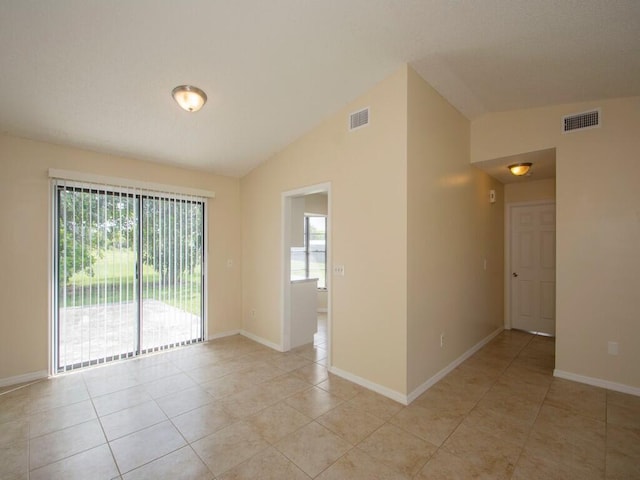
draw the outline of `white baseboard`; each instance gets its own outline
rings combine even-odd
[[[472,347],[444,368],[431,377],[407,395],[406,404],[409,404],[452,371],[458,366],[478,351],[504,330],[503,327],[499,327],[493,332]]]
[[[267,340],[261,337],[255,335],[245,330],[240,329],[216,334],[208,337],[208,340],[213,340],[230,336],[237,335],[241,335],[246,337],[256,342],[278,351],[282,352],[283,350],[281,346]]]
[[[275,350],[281,352],[285,351],[282,346],[267,340],[254,334],[244,330],[240,330],[240,334],[256,342]]]
[[[614,382],[592,377],[585,376],[561,370],[555,369],[554,372],[554,376],[560,378],[586,384],[611,390],[636,396],[640,396],[640,388]]]
[[[30,382],[43,379],[48,378],[48,373],[45,369],[40,371],[38,371],[16,376],[4,378],[0,379],[0,387],[15,385],[22,383]]]
[[[499,327],[494,331],[436,374],[407,395],[403,394],[348,372],[335,367],[330,367],[329,372],[387,397],[404,405],[408,405],[419,396],[479,350],[503,331],[503,327]]]
[[[404,405],[406,405],[406,396],[403,394],[353,374],[335,367],[329,367],[329,372],[366,388],[387,397]]]
[[[208,336],[207,340],[209,341],[217,339],[226,337],[240,334],[242,332],[239,329],[226,332],[219,333]]]

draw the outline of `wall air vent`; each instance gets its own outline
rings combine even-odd
[[[368,107],[349,115],[349,130],[352,131],[357,129],[368,125],[370,121],[369,109]]]
[[[574,131],[600,127],[601,115],[600,109],[596,109],[591,111],[575,114],[567,115],[562,118],[562,128],[563,133],[568,133]]]

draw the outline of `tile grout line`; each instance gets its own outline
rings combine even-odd
[[[286,404],[285,400],[290,397],[295,395],[303,391],[309,390],[315,386],[303,380],[300,380],[308,384],[308,388],[303,389],[299,392],[295,392],[270,404],[247,416],[239,418],[235,421],[228,425],[222,426],[210,434],[196,440],[197,441],[201,440],[222,430],[233,425],[243,422],[247,423],[247,419],[254,416],[275,405],[280,402],[284,402],[286,405],[302,414],[305,414],[294,407]],[[261,436],[261,437],[267,444],[267,446],[248,458],[238,464],[231,467],[224,472],[220,472],[223,474],[232,469],[240,465],[247,463],[268,449],[272,448],[281,454],[290,461],[306,475],[306,472],[292,460],[288,458],[285,453],[281,451],[274,445],[278,442],[271,443],[265,438]],[[189,442],[175,425],[170,417],[169,420],[180,434],[191,449],[207,468],[215,478],[215,475],[193,447],[191,442]],[[268,380],[259,383],[258,385],[260,385],[276,378],[291,374],[298,369],[295,369],[291,371],[282,371],[282,373]],[[295,433],[316,420],[312,418],[311,421],[289,433],[289,435]],[[228,375],[235,373],[241,373],[250,371],[251,367],[246,368],[238,372],[230,372]],[[265,363],[277,369],[278,367],[267,361]],[[252,355],[251,353],[239,357],[241,358]],[[220,398],[233,395],[226,395]],[[215,401],[219,399],[214,399]]]
[[[517,352],[512,358],[508,364],[492,382],[489,387],[479,398],[470,409],[451,431],[438,447],[425,464],[432,458],[442,449],[443,451],[463,460],[459,455],[449,452],[443,448],[449,438],[454,434],[463,422],[467,419],[469,415],[477,406],[513,363],[516,359],[533,340],[536,336],[532,336]],[[490,345],[490,343],[484,346]],[[515,464],[514,469],[515,471]]]
[[[93,400],[93,396],[89,390],[85,377],[81,373],[84,385],[88,392],[90,401],[99,424],[103,434],[107,446],[111,455],[111,457],[118,473],[118,477],[122,478],[122,473],[116,459],[110,443],[107,436],[102,423],[101,417],[99,416]]]
[[[173,421],[173,419],[167,416],[169,421],[173,427],[179,434],[182,437],[186,444],[185,446],[189,448],[196,456],[210,473],[215,480],[216,475],[211,470],[206,462],[200,456],[197,451],[193,448],[192,443],[187,440],[187,439]],[[146,464],[151,463],[172,453],[184,447],[180,447],[180,448],[168,453],[157,459],[152,460]],[[219,429],[215,431],[221,430],[227,427],[222,427]],[[194,440],[199,441],[200,439]],[[141,466],[135,468],[143,467]],[[229,424],[233,425],[234,423]],[[192,411],[194,410],[189,410]],[[184,412],[187,413],[189,412]]]
[[[98,422],[102,431],[102,426],[96,413],[90,394],[88,399],[60,406],[36,412],[35,414],[43,413],[60,408],[64,408],[69,406],[76,405],[85,401],[90,401],[96,414],[96,418],[83,421],[76,424],[57,429],[50,432],[39,435],[33,439],[41,438],[45,436],[54,434],[63,431],[98,420]],[[28,467],[29,477],[32,470],[37,470],[49,466],[67,459],[79,454],[87,452],[104,444],[97,445],[93,447],[82,449],[69,455],[67,455],[50,462],[32,469],[30,465],[31,451],[31,423],[29,420],[29,428],[28,451],[29,463]],[[107,443],[106,434],[105,436],[105,444]],[[34,414],[28,416],[30,417]]]
[[[536,423],[541,411],[547,396],[551,387],[551,381],[546,389],[545,394],[537,410],[536,415],[531,425],[528,430],[527,436],[521,448],[517,459],[514,465],[514,471],[511,476],[515,473],[515,470],[524,452],[526,446],[530,439]],[[527,345],[533,341],[538,335],[533,336],[527,344]],[[518,356],[521,354],[519,352]],[[520,350],[523,351],[524,349]]]
[[[344,457],[350,452],[356,449],[358,445],[352,445],[344,454],[339,457],[329,465],[318,473],[318,474],[312,477],[309,477],[314,479],[317,478],[325,472],[336,464]],[[366,452],[362,452],[366,455],[367,455]],[[304,470],[300,469],[305,473]]]
[[[538,371],[537,368],[547,364],[547,350],[545,345],[541,342],[537,342],[538,336],[533,335],[522,346],[517,349],[503,369],[501,369],[497,377],[489,381],[487,390],[483,392],[473,404],[468,411],[464,414],[448,436],[444,440],[424,462],[416,475],[420,477],[420,472],[433,458],[444,446],[452,434],[456,432],[464,421],[469,418],[470,414],[476,409],[481,401],[486,398],[490,391],[494,387],[504,378],[507,382],[509,377],[505,379],[505,375],[512,366],[517,365],[518,369],[521,367],[526,369],[534,373]],[[535,412],[535,416],[527,431],[526,438],[519,450],[519,454],[514,462],[514,470],[522,459],[526,445],[531,439],[536,423],[540,417],[541,411],[547,400],[549,398],[550,390],[553,385],[553,377],[552,381],[548,383],[544,389],[544,393],[536,411]],[[407,407],[403,407],[400,411],[395,413],[388,419],[384,420],[382,424],[357,443],[350,446],[349,449],[323,470],[317,475],[321,475],[325,471],[335,465],[339,461],[355,449],[361,443],[386,425],[391,425],[402,430],[412,436],[422,439],[422,438],[391,423],[394,418]],[[268,408],[279,403],[286,404],[287,399],[298,394],[309,390],[315,386],[332,395],[334,394],[324,388],[318,386],[318,384],[314,384],[305,379],[299,379],[300,381],[305,383],[306,387],[302,390],[290,394],[276,401],[245,417],[235,419],[231,425],[242,421],[246,421],[253,416],[258,414]],[[97,410],[94,402],[99,396],[94,397],[90,392],[88,398],[91,402],[93,410],[99,422],[102,432],[107,444],[110,448],[111,456],[115,464],[117,471],[121,474],[120,469],[115,459],[115,457],[111,448],[111,442],[107,439],[101,417],[97,415]],[[309,423],[314,422],[325,428],[335,434],[330,428],[326,427],[318,422],[318,418],[339,408],[347,403],[357,396],[357,394],[347,399],[346,398],[335,396],[340,399],[340,403],[331,408],[318,417],[312,419]],[[607,429],[609,414],[608,408],[611,398],[607,392],[604,403],[605,411],[604,419],[605,429],[605,475],[607,464],[606,457],[607,439],[608,441]],[[188,442],[182,433],[178,430],[179,433],[185,442],[184,446],[170,452],[169,452],[142,465],[137,466],[134,470],[165,457],[186,446],[189,446],[193,451],[192,442]],[[262,454],[265,450],[271,447],[282,454],[274,445],[278,442],[271,443],[267,441],[269,445],[265,447],[239,464],[240,465],[250,461],[258,455]],[[30,415],[27,415],[28,426],[27,430],[28,434],[28,454],[27,461],[30,462],[31,451],[31,438],[32,426],[29,420]],[[290,371],[284,371],[275,378],[291,375],[295,376],[295,372],[299,370],[308,367],[306,365]],[[62,408],[82,402],[82,401],[61,405],[61,406],[43,410],[42,412],[46,412],[58,408]],[[69,455],[65,457],[38,468],[42,468],[61,461],[70,457]],[[177,430],[173,420],[176,416],[170,419],[167,415],[167,419],[173,427]],[[88,385],[87,380],[83,375],[83,383],[88,392]],[[188,413],[203,406],[192,408],[186,412],[182,412],[181,414]],[[503,349],[499,348],[498,350],[493,350],[497,354],[504,353]],[[26,475],[29,477],[31,473],[29,466],[30,466],[29,462]],[[215,399],[206,405],[217,403],[219,399]],[[319,364],[316,362],[311,362],[310,365],[320,365],[326,368],[324,365]],[[74,453],[72,456],[88,451],[89,450],[82,450],[84,451]],[[154,402],[157,406],[157,399],[151,398],[150,400]],[[297,411],[302,411],[297,408],[290,405],[289,406]],[[61,431],[74,426],[73,426],[63,428],[55,431]],[[250,354],[242,354],[239,358],[243,358]],[[115,392],[110,392],[110,394],[119,392],[127,389],[122,389]],[[294,354],[298,356],[310,360],[300,354]],[[230,425],[226,425],[216,430],[218,431]],[[300,468],[296,463],[289,459],[296,467]],[[173,394],[176,392],[160,397],[160,399]],[[17,387],[22,388],[32,385],[32,384]],[[200,382],[195,382],[197,386],[201,387]],[[522,364],[518,359],[521,359],[526,363]],[[260,384],[267,382],[271,379],[260,382]],[[508,345],[504,345],[505,349],[509,349]],[[305,427],[303,426],[294,431],[297,431]],[[252,369],[247,367],[246,371],[250,371]],[[224,472],[225,473],[229,470],[235,468],[237,465]],[[526,350],[531,346],[533,346],[531,350]],[[517,381],[517,376],[512,378]],[[525,357],[522,357],[525,353],[527,351]],[[513,471],[509,477],[513,476]],[[195,355],[192,359],[196,360]],[[188,375],[185,371],[181,370],[184,373]],[[238,372],[229,372],[233,374]],[[196,452],[196,457],[201,458],[198,456]],[[481,374],[479,370],[477,374]],[[546,372],[544,376],[548,376]],[[530,381],[534,381],[533,377]],[[529,378],[528,375],[525,380]],[[148,426],[143,428],[150,428]],[[287,459],[286,455],[283,454]],[[92,421],[92,419],[87,421]],[[562,408],[566,409],[567,407]]]
[[[520,348],[507,365],[491,383],[489,388],[482,394],[469,410],[464,415],[447,436],[428,459],[416,475],[417,477],[427,463],[442,449],[444,451],[444,446],[449,438],[454,434],[463,422],[467,419],[469,415],[477,406],[486,395],[513,363],[520,354],[529,344],[533,340],[533,336]],[[462,458],[455,454],[451,454],[457,457]]]
[[[245,417],[238,418],[237,421],[231,423],[216,430],[210,434],[195,441],[198,441],[233,425],[243,422],[247,423],[248,419],[257,415],[281,402],[300,413],[303,413],[293,407],[285,403],[286,398],[288,398],[301,392],[296,392],[262,408],[255,412]],[[267,446],[248,458],[224,471],[223,474],[236,467],[249,462],[257,456],[268,449],[272,448],[289,460],[306,475],[306,472],[292,460],[287,457],[286,454],[276,447],[276,443],[282,440],[282,437],[273,443],[258,433],[258,434],[267,444]],[[312,419],[309,422],[295,429],[286,435],[292,435],[316,420]],[[308,388],[300,391],[306,391]]]

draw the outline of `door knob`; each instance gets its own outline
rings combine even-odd
[[[512,276],[515,277],[513,278],[518,277],[518,273],[514,272],[513,271]]]

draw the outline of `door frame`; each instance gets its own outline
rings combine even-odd
[[[557,211],[556,200],[550,199],[548,200],[515,202],[505,203],[505,220],[504,263],[505,267],[504,276],[504,330],[512,330],[511,293],[512,295],[511,278],[512,267],[511,262],[511,245],[512,241],[511,228],[511,220],[514,208],[533,206],[554,205]],[[557,231],[557,216],[556,218],[556,233]],[[557,235],[556,237],[556,251],[557,249]],[[556,261],[556,269],[557,267],[557,259]]]
[[[291,221],[292,198],[319,193],[327,193],[326,254],[327,273],[326,277],[327,297],[327,367],[331,366],[332,304],[331,268],[332,228],[332,205],[331,182],[326,182],[283,192],[281,196],[281,217],[282,221],[281,240],[281,252],[282,256],[281,267],[281,350],[285,352],[291,350],[291,292],[290,269]]]

